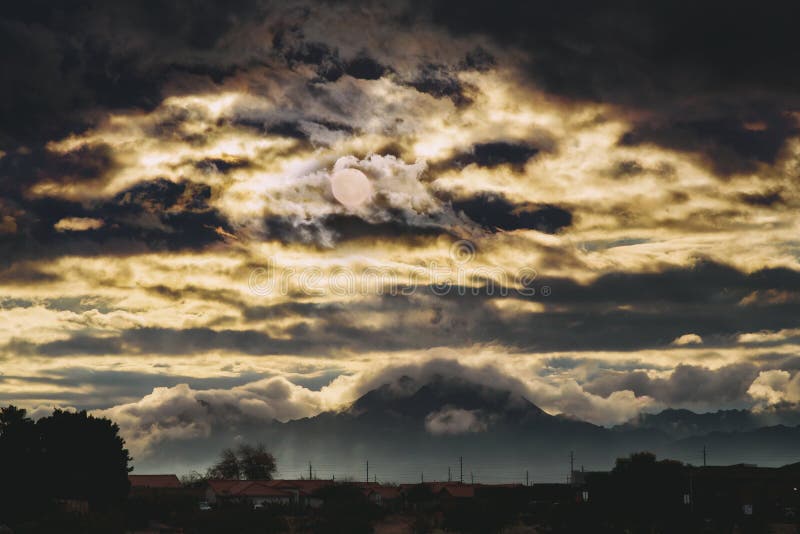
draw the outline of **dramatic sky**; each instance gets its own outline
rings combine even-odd
[[[164,440],[200,438],[238,418],[288,420],[336,408],[393,377],[443,372],[518,390],[543,409],[609,425],[670,406],[705,411],[734,407],[767,410],[800,402],[800,188],[800,52],[796,29],[800,4],[774,1],[421,1],[350,2],[32,0],[4,5],[0,25],[0,404],[13,403],[40,414],[57,407],[88,409],[118,421],[135,457],[144,458]]]

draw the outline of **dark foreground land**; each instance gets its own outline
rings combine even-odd
[[[800,532],[799,506],[800,465],[777,468],[760,468],[748,465],[695,467],[641,453],[619,460],[612,472],[574,473],[572,484],[497,485],[462,484],[457,482],[402,485],[312,480],[202,481],[188,485],[136,482],[125,502],[118,507],[95,508],[84,500],[63,500],[1,532],[28,533],[286,533],[431,533],[436,532],[491,533],[598,532],[645,533],[724,532],[783,533]]]

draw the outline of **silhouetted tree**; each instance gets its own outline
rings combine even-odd
[[[17,517],[24,517],[30,514],[39,503],[41,488],[37,487],[41,472],[41,452],[34,422],[26,416],[26,411],[12,406],[0,409],[0,475],[0,516],[5,520],[12,520]]]
[[[56,498],[84,498],[94,505],[105,505],[119,503],[125,500],[129,491],[128,473],[132,468],[128,465],[131,460],[128,450],[124,448],[124,440],[118,435],[119,427],[108,419],[92,417],[84,411],[74,412],[55,410],[52,416],[39,419],[36,424],[42,453],[42,467],[49,479],[48,484]]]
[[[228,447],[221,452],[219,461],[208,469],[207,478],[219,479],[271,480],[276,470],[276,462],[274,456],[268,452],[262,443],[255,445],[241,444],[235,452]]]
[[[654,454],[647,452],[640,452],[618,460],[611,474],[609,492],[614,498],[609,506],[618,508],[614,510],[618,524],[635,531],[648,531],[652,529],[659,531],[681,531],[676,526],[676,522],[682,521],[689,508],[683,504],[683,495],[688,492],[689,483],[683,464],[673,460],[657,460]]]
[[[10,406],[0,410],[0,472],[2,476],[0,487],[0,516],[22,519],[46,510],[55,499],[80,499],[89,501],[91,507],[95,509],[118,504],[126,499],[129,489],[128,475],[130,458],[116,424],[107,419],[90,416],[85,411],[69,412],[58,410],[34,423],[23,410]]]
[[[239,479],[241,471],[238,459],[235,452],[229,448],[225,448],[220,454],[220,458],[218,462],[209,468],[208,473],[208,477],[212,479]]]
[[[203,487],[209,478],[208,474],[203,474],[196,471],[193,471],[188,474],[181,476],[180,479],[181,485],[184,487],[193,487],[191,488]]]
[[[263,444],[260,443],[254,446],[244,444],[239,447],[238,451],[238,455],[240,470],[243,478],[251,480],[271,480],[276,470],[276,462],[274,457],[271,453],[267,452]]]
[[[26,425],[33,425],[33,421],[27,417],[27,413],[25,409],[21,409],[9,404],[9,406],[5,408],[0,408],[0,436],[3,436],[6,432],[10,430],[12,431]]]
[[[316,534],[337,534],[341,533],[360,534],[366,534],[373,531],[371,524],[381,513],[374,504],[370,503],[360,487],[353,484],[337,484],[318,489],[316,494],[324,503],[318,512],[315,524],[311,530]]]

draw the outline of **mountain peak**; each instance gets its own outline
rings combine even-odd
[[[424,381],[405,376],[370,391],[355,401],[347,411],[356,416],[384,414],[420,419],[445,409],[454,409],[479,412],[504,417],[547,416],[544,412],[520,394],[508,390],[477,383],[460,377],[451,377],[437,374]]]

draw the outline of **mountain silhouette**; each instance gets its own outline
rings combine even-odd
[[[407,376],[403,376],[394,383],[386,384],[368,392],[350,405],[346,412],[357,417],[400,417],[412,419],[423,419],[432,414],[448,409],[454,409],[491,414],[505,421],[539,419],[551,417],[524,397],[507,390],[498,389],[457,378],[452,378],[436,375],[429,381],[422,384]]]
[[[755,463],[762,465],[780,465],[800,461],[800,426],[768,426],[773,420],[797,420],[796,411],[756,413],[745,410],[726,410],[704,414],[672,409],[656,414],[643,414],[627,423],[609,429],[562,415],[548,414],[519,393],[459,378],[436,375],[422,382],[406,376],[369,391],[342,409],[286,422],[262,420],[212,432],[203,448],[179,441],[161,443],[155,459],[182,458],[210,465],[216,453],[236,440],[261,441],[276,455],[282,476],[307,476],[310,461],[327,476],[365,473],[368,460],[371,475],[385,481],[447,480],[449,466],[452,478],[462,456],[468,473],[472,472],[478,481],[493,482],[524,481],[526,470],[535,481],[564,481],[569,477],[570,453],[574,454],[576,469],[609,470],[617,459],[642,450],[697,465],[702,462],[702,451],[705,446],[714,464]]]

